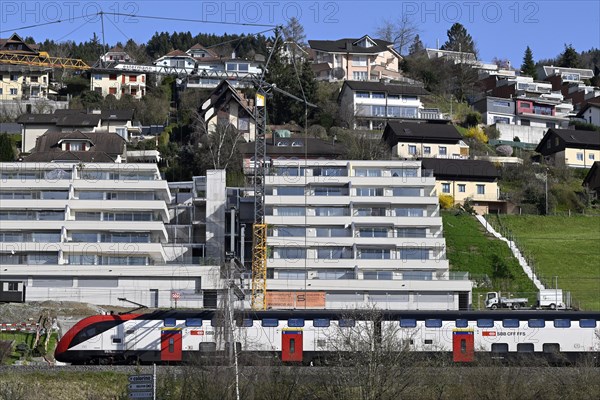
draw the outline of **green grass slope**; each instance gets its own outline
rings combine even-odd
[[[501,291],[505,294],[509,293],[516,297],[528,297],[532,306],[535,302],[537,289],[527,277],[510,251],[506,243],[497,239],[486,232],[479,222],[472,216],[467,214],[456,214],[452,212],[442,212],[442,216],[447,248],[447,257],[450,262],[450,271],[467,271],[476,282],[473,292],[473,303],[475,308],[484,308],[485,291]]]
[[[554,284],[555,277],[558,277],[558,287],[571,292],[573,299],[573,305],[586,310],[600,310],[600,216],[503,216],[497,217],[493,215],[490,219],[495,225],[499,221],[502,226],[507,227],[514,236],[518,246],[524,254],[533,258],[536,272],[542,277],[544,283],[549,286]]]

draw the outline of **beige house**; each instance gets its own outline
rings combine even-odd
[[[501,200],[497,181],[499,177],[499,172],[493,163],[487,161],[473,160],[462,160],[423,158],[422,163],[422,169],[431,171],[436,179],[436,189],[438,196],[444,195],[451,196],[454,204],[464,204],[467,199],[478,214],[497,213],[506,213],[506,203]]]
[[[0,64],[0,100],[11,100],[35,98],[47,98],[48,92],[49,75],[50,69],[33,66],[5,64]],[[10,38],[4,39],[0,39],[0,52],[10,55],[25,56],[36,56],[40,55],[38,46],[34,44],[28,44],[18,35],[15,32]]]
[[[368,80],[377,81],[383,79],[387,80],[400,78],[400,62],[403,58],[393,47],[393,43],[379,39],[374,39],[366,35],[358,39],[347,38],[336,40],[309,40],[309,45],[314,55],[312,66],[318,80]]]
[[[469,148],[456,128],[447,121],[441,120],[438,122],[417,122],[389,121],[386,126],[382,138],[392,150],[392,155],[397,158],[402,159],[431,158],[464,159],[468,158],[469,154]]]
[[[547,161],[551,162],[557,165],[575,168],[590,168],[596,161],[600,160],[600,134],[596,131],[590,131],[566,129],[549,129],[535,150],[543,155]]]
[[[141,99],[146,93],[146,74],[141,72],[125,71],[114,69],[93,69],[90,74],[90,90],[98,92],[104,97],[110,94],[120,99],[122,95],[128,94],[137,99]]]

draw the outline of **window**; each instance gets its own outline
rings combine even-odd
[[[400,250],[401,258],[403,261],[410,260],[429,260],[429,249],[417,248],[404,248]]]
[[[392,189],[393,196],[415,196],[417,197],[421,195],[421,189],[417,187],[397,187]]]
[[[416,319],[408,318],[404,318],[400,319],[400,327],[408,328],[412,328],[416,327]]]
[[[305,325],[305,320],[302,318],[290,318],[288,321],[288,327],[304,327]]]
[[[365,271],[363,274],[363,279],[366,280],[393,280],[393,275],[392,271]]]
[[[38,83],[38,77],[36,76],[31,76],[30,79],[31,82],[34,83]]]
[[[466,191],[466,185],[464,184],[458,184],[458,192],[461,193],[465,193]]]
[[[112,339],[112,343],[115,344],[121,344],[122,342],[122,338],[114,337]]]
[[[330,320],[326,318],[317,318],[313,320],[313,327],[324,328],[329,327],[330,325]]]
[[[545,326],[545,321],[542,319],[530,319],[528,322],[529,329],[530,328],[544,328]]]
[[[17,95],[18,93],[18,89],[14,88],[11,88],[10,90],[10,94],[13,95]]]
[[[349,209],[345,207],[316,207],[315,210],[315,215],[318,216],[348,216],[349,214]]]
[[[493,101],[493,106],[502,107],[510,107],[510,102],[506,101]]]
[[[366,169],[362,168],[360,169],[355,169],[354,174],[354,176],[359,177],[381,177],[383,172],[379,169]]]
[[[324,269],[322,270],[318,270],[318,279],[328,280],[347,279],[355,279],[355,274],[354,270],[344,269]]]
[[[383,196],[384,192],[384,188],[364,188],[358,187],[360,188],[356,188],[356,195],[359,196]]]
[[[176,325],[176,319],[174,318],[165,318],[164,322],[164,326],[167,327],[175,327]]]
[[[442,183],[442,192],[445,193],[450,193],[450,183]]]
[[[115,74],[109,74],[109,80],[117,80],[117,75]]]
[[[468,320],[464,319],[457,319],[455,322],[456,329],[457,328],[464,328],[468,327]]]
[[[367,80],[367,72],[365,71],[354,71],[353,74],[353,80]]]
[[[546,353],[560,353],[560,345],[557,343],[544,343],[543,346],[543,352]]]
[[[293,227],[287,226],[289,227],[277,227],[277,236],[280,237],[302,237],[306,236],[306,228],[304,227]]]
[[[304,194],[304,188],[300,186],[296,187],[297,186],[280,186],[282,187],[277,187],[277,194],[275,195],[282,196],[303,196]]]
[[[304,280],[308,277],[306,271],[302,270],[279,270],[278,273],[278,279],[285,280]]]
[[[477,322],[477,326],[480,328],[489,328],[494,327],[494,323],[493,319],[478,319]]]
[[[554,320],[554,327],[557,328],[570,328],[571,326],[571,320],[567,319],[558,319]]]
[[[590,153],[588,157],[589,157],[589,160],[595,160],[595,155],[591,153]]]
[[[336,187],[315,187],[313,192],[315,197],[316,196],[347,196],[348,194],[348,188]]]
[[[390,170],[392,178],[393,177],[417,177],[418,175],[418,169],[414,168],[394,168]]]
[[[534,352],[534,344],[532,343],[518,343],[517,346],[517,352],[532,353]]]
[[[546,124],[546,128],[554,128],[556,127],[555,124],[556,123],[547,122]]]
[[[129,82],[137,82],[137,77],[136,75],[133,75],[129,76]]]
[[[583,161],[584,159],[583,153],[577,153],[577,155],[576,156],[578,161]]]
[[[408,153],[412,155],[416,155],[416,145],[409,145],[408,148]]]
[[[492,343],[491,350],[492,353],[508,353],[508,344],[506,343]]]
[[[113,87],[111,88],[109,88],[109,94],[116,95],[117,93],[117,89]]]
[[[7,291],[18,291],[19,289],[19,282],[8,282],[8,286]]]
[[[273,249],[274,258],[279,259],[304,259],[306,256],[306,249],[298,247],[277,247]]]
[[[433,345],[433,340],[431,339],[425,339],[424,342],[425,345]]]
[[[396,208],[395,211],[395,216],[400,217],[421,217],[424,215],[424,211],[426,211],[422,208]]]
[[[237,318],[236,322],[236,326],[241,327],[252,327],[253,325],[253,320],[249,318]]]
[[[352,258],[352,249],[348,247],[322,247],[317,249],[317,259],[329,259],[333,260],[342,259],[348,259]]]
[[[352,55],[352,66],[367,66],[367,56],[358,56],[354,55],[353,57]]]
[[[405,271],[407,272],[403,272],[403,280],[418,281],[428,281],[432,280],[432,275],[434,274],[430,271]]]
[[[369,92],[361,92],[357,91],[355,95],[358,98],[369,98],[370,96],[369,97]]]
[[[423,151],[424,155],[430,155],[431,153],[431,147],[429,146],[424,146]]]
[[[188,318],[187,320],[186,318],[185,326],[190,327],[202,327],[202,319],[200,318]]]
[[[447,147],[443,146],[440,146],[439,149],[439,155],[443,156],[447,155]]]
[[[360,228],[359,233],[359,237],[387,237],[387,229],[385,228]]]
[[[303,207],[279,207],[274,210],[277,213],[274,215],[285,216],[304,216],[305,214],[305,208]]]
[[[526,119],[521,119],[521,125],[524,126],[530,126],[530,120]]]
[[[385,115],[385,106],[381,105],[373,105],[372,107],[372,111],[371,116],[384,117]]]
[[[355,326],[355,320],[353,319],[340,319],[338,323],[340,328],[353,327]]]
[[[390,250],[388,249],[359,249],[358,254],[358,258],[361,259],[377,260],[386,259],[390,259]]]
[[[425,322],[425,327],[430,328],[440,328],[442,325],[442,320],[440,319],[426,319]]]
[[[279,323],[278,319],[270,318],[264,318],[262,321],[262,327],[278,327]]]
[[[351,233],[350,229],[347,229],[342,226],[337,227],[335,226],[331,226],[329,227],[320,227],[316,228],[317,237],[350,237]]]
[[[482,195],[486,194],[485,193],[485,185],[481,185],[479,184],[475,186],[477,187],[477,194]]]
[[[505,328],[519,328],[520,324],[519,320],[515,319],[506,319],[502,321],[502,326]]]
[[[504,124],[510,124],[510,118],[505,117],[501,117],[495,116],[493,118],[493,123],[499,124],[497,123]]]
[[[16,74],[11,74],[10,76],[10,80],[13,81],[18,81],[19,76]]]
[[[3,93],[3,89],[1,87],[0,89],[0,95],[4,94]]]
[[[401,238],[422,238],[426,237],[426,228],[419,228],[413,227],[415,228],[396,228],[396,237]]]
[[[596,326],[596,320],[592,319],[583,319],[579,321],[579,324],[580,328],[595,328]]]

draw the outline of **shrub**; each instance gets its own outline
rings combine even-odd
[[[496,151],[499,155],[509,157],[513,154],[513,150],[511,146],[507,145],[501,145],[497,147],[496,146]]]
[[[475,126],[468,128],[465,135],[466,138],[471,138],[481,143],[486,143],[488,142],[488,138],[485,133],[482,129],[476,126]]]
[[[472,111],[466,114],[464,119],[463,124],[466,127],[474,127],[478,125],[482,122],[482,117],[480,113],[475,111]]]
[[[453,197],[449,195],[444,194],[440,194],[442,195],[439,195],[439,203],[441,208],[445,210],[452,208],[454,204]]]

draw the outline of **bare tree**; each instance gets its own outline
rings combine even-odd
[[[238,145],[244,141],[243,137],[243,133],[236,129],[230,121],[219,120],[216,125],[212,126],[197,115],[196,122],[196,128],[194,138],[200,150],[204,163],[214,169],[227,169],[235,166],[236,162],[241,165],[240,155],[238,149]]]
[[[399,54],[403,55],[420,30],[414,20],[404,16],[396,20],[386,19],[382,20],[379,26],[376,28],[375,35],[379,38],[393,43],[395,48]]]

